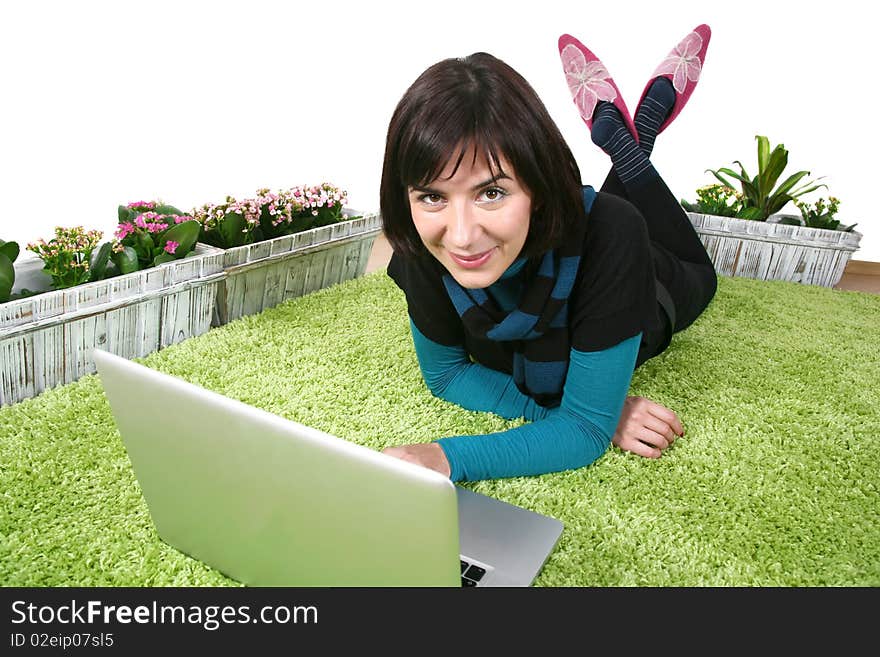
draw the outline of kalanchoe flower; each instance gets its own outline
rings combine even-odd
[[[154,209],[157,205],[157,203],[153,201],[138,201],[130,203],[125,206],[129,209],[150,210]]]
[[[47,242],[42,239],[28,245],[28,250],[35,252],[44,262],[46,272],[51,276],[53,288],[60,289],[78,285],[88,280],[89,260],[102,235],[101,231],[86,231],[82,226],[72,228],[56,227],[55,237]]]
[[[125,222],[118,225],[117,229],[114,234],[117,240],[122,240],[129,235],[136,231],[135,225],[129,222]]]
[[[128,246],[137,254],[138,267],[142,269],[153,266],[154,259],[162,254],[167,253],[183,258],[194,246],[186,237],[187,251],[182,253],[181,244],[181,235],[189,235],[191,231],[178,231],[170,236],[176,239],[166,239],[166,234],[173,230],[180,224],[192,220],[192,215],[172,213],[168,214],[160,212],[169,206],[160,201],[138,201],[127,206],[129,210],[135,210],[127,215],[134,218],[120,221],[115,232],[116,241],[111,248],[112,253],[123,253]]]

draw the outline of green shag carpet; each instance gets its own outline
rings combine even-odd
[[[880,296],[786,283],[721,278],[716,299],[696,323],[675,337],[669,350],[637,370],[630,391],[675,409],[687,432],[660,460],[648,460],[613,448],[587,468],[551,475],[465,484],[472,489],[558,518],[566,525],[560,543],[536,581],[538,586],[878,586],[880,577]],[[432,397],[423,384],[412,347],[403,296],[382,270],[232,323],[138,361],[280,415],[373,448],[461,433],[498,431],[520,423],[466,410]],[[165,545],[157,537],[96,374],[0,410],[0,584],[22,586],[236,586],[234,581]]]

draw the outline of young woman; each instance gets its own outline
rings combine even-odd
[[[456,481],[531,475],[583,467],[602,455],[610,443],[646,457],[656,458],[685,432],[675,412],[646,399],[626,396],[634,369],[669,346],[672,334],[691,325],[716,293],[716,272],[688,218],[649,160],[655,137],[679,114],[696,84],[708,44],[709,28],[700,25],[670,53],[649,81],[632,121],[613,81],[600,61],[572,36],[560,37],[560,55],[572,96],[595,142],[611,157],[612,168],[599,192],[582,184],[577,162],[533,88],[507,64],[485,53],[441,61],[425,70],[403,95],[389,124],[380,193],[384,230],[394,251],[387,271],[406,296],[415,351],[425,382],[434,395],[471,409],[530,421],[519,427],[494,434],[446,437],[427,443],[387,448],[384,453],[436,470]]]

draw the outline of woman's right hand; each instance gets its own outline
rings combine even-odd
[[[637,396],[628,396],[625,401],[619,422],[612,440],[613,445],[647,458],[659,458],[664,450],[671,446],[677,437],[685,435],[682,423],[674,411],[646,398]]]

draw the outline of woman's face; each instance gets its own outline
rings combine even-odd
[[[463,158],[455,175],[451,177],[459,153],[455,153],[437,179],[424,187],[410,186],[408,190],[411,212],[416,229],[424,245],[462,287],[471,289],[487,287],[496,282],[520,254],[529,230],[531,211],[531,195],[517,179],[513,168],[503,157],[499,158],[503,174],[493,177],[488,160],[482,154],[475,159],[472,148]]]

